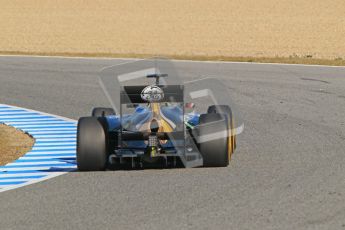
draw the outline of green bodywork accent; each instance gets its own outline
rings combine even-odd
[[[150,155],[151,157],[155,157],[157,153],[156,148],[157,147],[151,147]]]

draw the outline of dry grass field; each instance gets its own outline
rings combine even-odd
[[[23,155],[31,149],[34,143],[34,140],[26,134],[12,127],[7,126],[2,124],[0,124],[0,165],[4,165],[8,163],[13,161]]]
[[[54,55],[117,56],[138,56],[161,55],[192,58],[194,56],[200,59],[210,59],[215,58],[241,60],[241,57],[252,57],[254,61],[262,57],[275,58],[275,57],[336,60],[342,64],[345,57],[345,0],[180,0],[57,0],[0,0],[0,53],[9,53],[45,54]]]

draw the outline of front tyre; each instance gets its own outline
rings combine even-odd
[[[101,118],[91,117],[83,117],[78,120],[77,139],[77,166],[80,171],[101,171],[105,170],[107,161],[107,141],[106,139],[107,135],[105,122],[101,116]]]
[[[206,114],[201,114],[199,120],[199,124],[197,128],[198,138],[197,136],[198,148],[203,159],[203,163],[204,167],[224,167],[228,166],[229,162],[229,154],[228,147],[229,149],[228,140],[228,122],[226,118],[223,114],[213,113]]]

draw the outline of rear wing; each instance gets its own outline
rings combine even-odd
[[[155,78],[155,84],[158,85],[160,84],[160,80],[159,82],[160,77],[166,77],[169,75],[167,74],[161,74],[153,73],[155,74],[150,74],[145,77],[150,78]]]
[[[120,93],[120,103],[123,104],[132,104],[147,103],[147,101],[143,100],[141,96],[142,91],[148,86],[123,86],[123,88]],[[158,87],[162,89],[164,94],[164,96],[160,101],[159,99],[159,103],[164,102],[183,102],[184,100],[184,86],[182,85],[158,85]]]

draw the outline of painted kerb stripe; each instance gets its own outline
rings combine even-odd
[[[77,121],[59,116],[10,105],[0,104],[0,123],[6,124],[23,131],[32,136],[35,140],[33,149],[18,159],[12,162],[0,167],[0,192],[6,191],[42,181],[76,170],[76,141]]]

